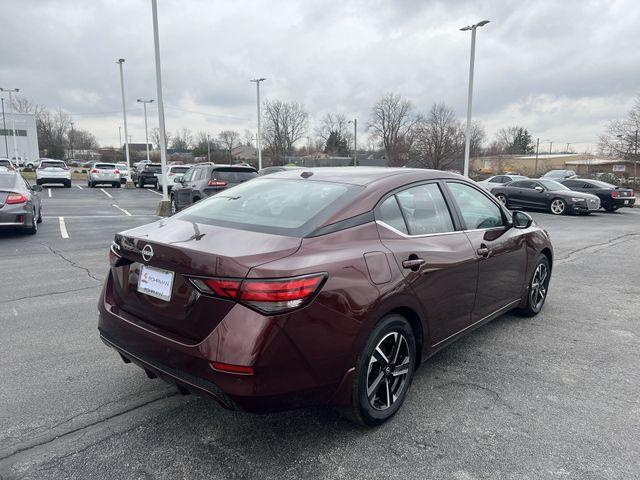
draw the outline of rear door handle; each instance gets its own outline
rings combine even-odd
[[[404,260],[401,265],[405,268],[409,269],[416,270],[422,265],[426,263],[425,259],[419,258],[410,258],[412,259]]]

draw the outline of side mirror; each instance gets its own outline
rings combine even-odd
[[[173,179],[174,183],[182,183],[182,177],[177,177]]]
[[[43,189],[44,188],[40,185],[33,185],[32,187],[31,185],[31,190],[35,192],[41,192]]]
[[[540,186],[537,186],[534,188],[537,192],[542,193],[544,190],[544,188]]]
[[[533,222],[533,220],[531,216],[525,212],[516,210],[512,215],[512,219],[514,228],[521,229],[525,229],[530,227]]]

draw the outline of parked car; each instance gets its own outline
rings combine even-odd
[[[14,170],[16,169],[15,166],[10,159],[6,158],[0,158],[0,166],[5,167],[6,167],[7,170]]]
[[[116,163],[116,167],[117,167],[120,173],[120,180],[121,184],[126,183],[128,170],[127,164],[119,162],[120,163]]]
[[[172,213],[177,212],[203,199],[254,178],[258,177],[257,171],[252,167],[233,165],[215,164],[199,164],[193,166],[184,174],[182,178],[175,182],[170,196]]]
[[[71,188],[71,171],[64,161],[54,159],[42,158],[39,163],[36,169],[36,181],[37,185],[50,184],[62,184],[67,188]]]
[[[299,170],[303,168],[304,167],[294,166],[269,166],[271,167],[266,167],[261,169],[258,171],[258,175],[262,176],[267,175],[278,172],[290,170]]]
[[[528,179],[528,177],[520,175],[514,174],[504,174],[493,176],[477,183],[491,192],[494,187],[503,185],[508,183],[512,181],[519,180]]]
[[[113,188],[120,188],[121,184],[121,172],[115,163],[94,163],[87,173],[87,183],[88,187],[93,188],[100,184],[109,184]]]
[[[147,164],[151,164],[152,162],[149,160],[143,160],[141,161],[135,162],[133,166],[139,171],[142,171]]]
[[[162,168],[160,163],[145,163],[142,167],[137,169],[136,184],[140,189],[147,185],[151,185],[156,186],[158,181],[156,175],[157,174],[161,173],[161,168]]]
[[[182,178],[185,173],[189,170],[190,166],[180,165],[176,164],[167,166],[167,189],[171,190],[178,180]],[[161,172],[156,174],[157,180],[157,184],[156,189],[162,189],[163,187],[162,176]]]
[[[607,211],[612,212],[622,207],[633,207],[636,201],[633,189],[619,187],[599,180],[587,179],[581,179],[577,178],[560,182],[564,185],[574,191],[584,192],[596,195],[600,200],[601,207]]]
[[[11,161],[16,168],[20,168],[25,166],[26,161],[24,157],[17,157],[13,156],[15,157],[11,157]]]
[[[576,172],[572,170],[550,170],[541,177],[541,178],[545,179],[549,179],[559,181],[566,179],[576,178],[577,176]]]
[[[42,187],[38,185],[33,186],[15,170],[4,170],[0,169],[0,228],[17,228],[31,234],[37,233],[38,228],[38,224],[42,222],[42,211],[40,198],[37,192],[41,191]]]
[[[545,179],[528,179],[515,181],[500,187],[493,188],[492,192],[501,203],[509,208],[526,208],[547,210],[556,215],[571,213],[580,213],[587,214],[600,209],[600,200],[597,196],[586,193],[573,191],[557,181]]]
[[[527,316],[535,316],[545,304],[552,267],[553,251],[548,235],[524,212],[509,213],[491,194],[462,176],[441,171],[403,168],[343,167],[281,172],[246,182],[206,199],[169,218],[115,235],[110,254],[111,267],[98,305],[100,338],[126,361],[142,367],[150,378],[160,377],[176,385],[182,391],[209,395],[227,408],[257,412],[267,412],[318,404],[343,407],[351,418],[366,425],[378,425],[393,416],[404,400],[418,366],[445,346],[487,322],[514,309]]]

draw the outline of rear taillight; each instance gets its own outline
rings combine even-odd
[[[613,198],[617,198],[619,196],[619,192],[615,190],[614,189],[611,193],[611,197]]]
[[[171,172],[170,172],[166,175],[169,176],[173,176],[176,174]]]
[[[228,182],[226,181],[217,180],[213,179],[215,180],[209,180],[208,182],[208,186],[219,187],[223,187],[227,186]]]
[[[120,174],[120,171],[116,169],[114,172],[114,174]]]
[[[202,293],[238,302],[266,314],[272,314],[281,313],[302,307],[310,301],[320,289],[328,275],[324,273],[277,279],[249,279],[207,278],[189,278],[193,285]]]
[[[29,200],[28,199],[25,195],[16,193],[10,193],[6,198],[6,199],[5,203],[9,205],[25,203]]]
[[[91,170],[91,173],[98,173],[98,170],[94,168],[94,169]]]
[[[112,267],[118,267],[129,264],[133,263],[133,261],[127,259],[121,256],[121,247],[114,241],[110,246],[108,258],[109,258],[109,262]]]

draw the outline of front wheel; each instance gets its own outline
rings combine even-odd
[[[373,426],[382,424],[394,415],[402,405],[412,381],[416,363],[416,342],[412,328],[405,318],[396,314],[385,316],[371,334],[357,362],[353,388],[352,405],[346,413],[351,420],[366,426]]]
[[[557,199],[553,199],[550,205],[550,212],[555,215],[562,215],[566,213],[567,209],[567,205],[565,201],[559,198],[555,198]]]
[[[546,255],[540,254],[538,259],[528,286],[527,299],[527,303],[525,307],[518,310],[521,315],[531,317],[537,315],[542,308],[546,300],[550,278],[550,265]]]
[[[497,194],[496,197],[500,203],[504,205],[506,207],[508,204],[506,196],[503,194]]]

